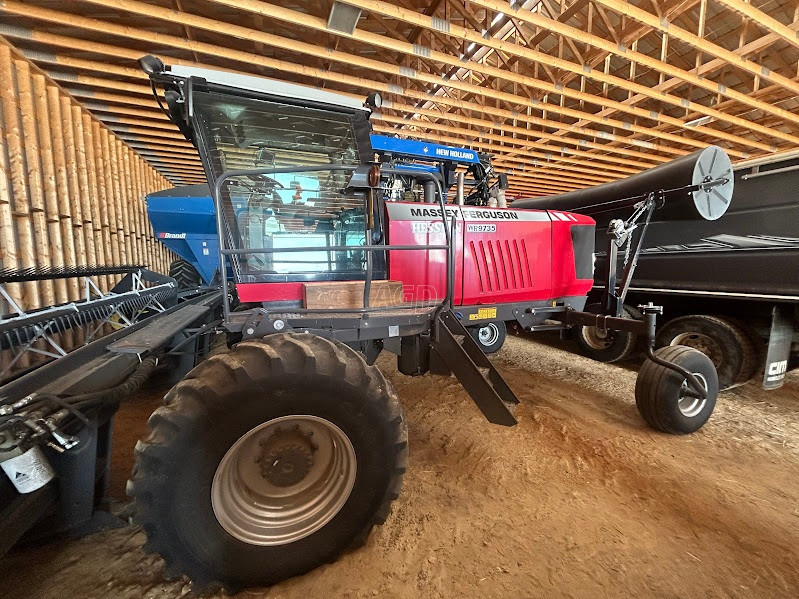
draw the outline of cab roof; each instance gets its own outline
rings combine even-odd
[[[339,107],[344,107],[355,110],[371,111],[363,103],[350,97],[311,87],[299,85],[271,79],[240,74],[224,71],[177,65],[167,66],[167,72],[174,76],[184,78],[195,77],[202,78],[210,83],[297,100],[302,100]]]

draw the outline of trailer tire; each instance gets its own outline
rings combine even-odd
[[[695,375],[706,386],[708,397],[704,400],[685,396],[686,380],[678,373],[647,359],[641,367],[636,381],[635,394],[637,408],[643,419],[652,427],[660,431],[671,434],[685,434],[694,432],[705,424],[714,410],[719,389],[715,368],[709,358],[700,351],[684,346],[669,346],[655,351],[655,355],[659,358],[681,366]]]
[[[507,328],[504,321],[499,320],[485,323],[481,325],[471,326],[468,329],[471,335],[485,354],[492,354],[497,352],[503,345],[506,339],[507,333]]]
[[[175,279],[178,284],[178,289],[193,289],[202,285],[202,279],[199,273],[193,265],[187,261],[182,259],[176,259],[170,265],[169,276]]]
[[[594,326],[575,326],[575,337],[580,353],[596,361],[607,363],[617,362],[627,358],[635,352],[637,345],[637,335],[631,332],[621,331],[600,331]],[[626,305],[623,308],[622,318],[641,319],[641,313],[633,307]],[[601,310],[599,304],[592,304],[586,308],[587,312],[597,313]]]
[[[165,396],[165,404],[150,417],[150,435],[136,446],[136,461],[127,492],[135,499],[137,514],[134,521],[142,526],[148,538],[145,548],[160,554],[165,559],[167,575],[186,575],[193,581],[195,592],[222,587],[231,591],[248,586],[270,585],[332,561],[349,546],[363,542],[374,525],[383,523],[400,491],[407,460],[407,429],[396,393],[379,370],[342,343],[307,334],[284,333],[239,343],[230,353],[213,356],[195,368]],[[290,507],[294,516],[283,515]]]
[[[710,358],[717,370],[720,391],[723,391],[744,383],[753,377],[759,365],[760,353],[753,340],[753,335],[748,333],[741,325],[728,318],[708,315],[691,315],[676,318],[665,323],[658,332],[656,339],[656,347],[663,347],[681,345],[691,347],[700,351]]]

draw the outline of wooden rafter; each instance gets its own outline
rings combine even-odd
[[[48,73],[122,139],[173,181],[202,181],[203,173],[196,151],[153,103],[145,76],[131,62],[146,52],[160,54],[164,62],[284,78],[360,98],[375,89],[385,96],[383,112],[373,116],[376,130],[469,146],[494,154],[496,165],[512,172],[513,191],[529,194],[555,193],[622,177],[714,142],[722,144],[735,159],[799,147],[799,74],[796,70],[799,22],[784,24],[788,14],[799,19],[799,11],[768,3],[760,10],[745,0],[549,0],[508,2],[504,0],[346,0],[365,12],[352,36],[326,29],[330,1],[205,0],[201,15],[193,12],[198,4],[177,0],[77,0],[64,10],[41,0],[5,0],[0,3],[0,34],[20,41],[19,49]]]
[[[581,65],[512,43],[494,39],[486,39],[477,33],[451,23],[446,29],[448,34],[510,53],[566,71],[584,75],[602,83],[645,95],[662,102],[686,109],[754,131],[767,136],[775,136],[794,144],[799,144],[799,137],[766,128],[756,123],[720,112],[692,101],[686,98],[668,94],[652,92],[650,88],[597,70],[585,65]],[[555,32],[601,46],[604,50],[622,53],[618,47],[604,40],[535,13],[517,8],[513,12],[516,17],[550,27]],[[382,13],[415,24],[422,24],[429,28],[441,27],[425,16],[379,0],[351,0],[352,4],[361,8]],[[799,124],[799,115],[749,99],[745,94],[740,94],[718,84],[711,84],[718,91],[724,88],[724,94],[734,94],[739,101],[748,101],[754,106],[769,113],[773,112],[785,119]],[[475,3],[492,8],[498,12],[511,10],[509,3],[494,0],[470,0]],[[659,61],[638,53],[638,62],[645,61],[651,66],[657,64],[662,69],[676,70]],[[249,10],[259,5],[263,8],[264,3],[259,0],[243,0],[242,8]],[[589,100],[604,108],[611,104],[609,99],[592,96]],[[703,128],[705,133],[725,139],[727,135],[715,129]],[[666,115],[649,113],[648,118],[666,121]],[[562,87],[551,90],[555,93],[574,95]],[[757,144],[760,149],[775,149],[767,144]],[[229,3],[235,0],[208,0],[214,2]],[[727,140],[741,143],[742,139],[733,137]],[[675,125],[684,125],[677,119],[673,119]],[[538,86],[538,82],[528,81],[529,85]],[[703,81],[696,78],[695,85]],[[600,0],[606,2],[617,0]],[[501,72],[495,75],[501,77]]]
[[[740,0],[717,0],[722,4],[739,13],[778,36],[792,45],[799,48],[799,38],[794,30],[747,2]]]
[[[433,84],[442,83],[438,76],[344,53],[332,52],[313,44],[299,42],[237,25],[222,24],[212,19],[171,11],[133,0],[83,0],[94,3],[100,3],[170,22],[185,23],[211,31],[223,32],[238,39],[260,39],[264,43],[328,59],[340,60],[343,64],[359,66]],[[663,114],[627,106],[621,103],[574,91],[564,86],[517,76],[501,69],[482,64],[471,62],[469,66],[474,70],[512,81],[518,78],[523,83],[540,87],[553,94],[564,95],[603,106],[612,106],[640,117],[661,121],[681,127],[684,122]],[[327,31],[327,20],[256,0],[206,0],[213,3],[232,4],[239,8],[301,26]],[[411,55],[425,54],[430,60],[461,66],[460,59],[434,50],[424,49],[383,36],[355,30],[352,38],[388,49],[401,51]],[[449,87],[508,101],[518,106],[530,104],[528,99],[478,85],[472,85],[451,79],[443,84]],[[699,125],[692,130],[735,144],[771,152],[774,146]],[[413,22],[421,22],[429,28],[433,27],[432,19],[380,2],[388,12],[397,12]],[[548,103],[543,109],[568,116],[583,117],[592,121],[592,114]],[[703,148],[707,143],[673,134],[671,141]],[[599,123],[633,131],[637,126],[627,122],[599,119]],[[478,43],[491,41],[464,31],[466,37]],[[767,135],[785,135],[751,124],[750,128],[762,129]],[[126,27],[119,27],[120,35],[130,36]],[[19,3],[6,1],[4,8],[15,7]],[[799,137],[787,136],[795,142],[799,146]],[[189,44],[192,49],[198,48],[200,44]],[[353,0],[354,5],[365,0]],[[695,109],[702,111],[703,107],[696,105]],[[150,37],[164,37],[161,33]],[[644,132],[648,127],[637,127]],[[740,123],[748,123],[743,118]],[[712,113],[712,109],[703,109]]]
[[[384,92],[424,100],[431,100],[427,94],[387,84],[378,86],[371,80],[329,71],[324,71],[235,50],[198,42],[190,44],[183,39],[162,34],[140,31],[130,27],[117,26],[93,19],[73,16],[47,9],[28,10],[31,16],[61,23],[66,22],[73,26],[102,31],[144,41],[150,39],[157,43],[227,58],[250,65],[259,64],[272,69],[360,87],[371,90],[376,88]],[[561,114],[578,119],[585,116],[589,121],[647,135],[651,129],[604,117],[595,117],[580,111],[559,107]],[[547,123],[551,126],[604,140],[616,140],[619,136],[600,130],[593,130],[586,127],[562,124],[540,119],[539,123]],[[667,133],[660,136],[666,141],[704,147],[702,142]],[[76,40],[78,47],[88,50],[106,52],[104,45],[87,43]],[[658,151],[661,147],[651,142],[632,141],[634,145]],[[462,101],[438,96],[435,101],[451,105]],[[485,91],[478,85],[462,84],[475,94]],[[34,39],[42,38],[54,43],[56,36],[49,34],[34,35]],[[6,2],[5,7],[13,10],[18,7],[15,3]],[[731,154],[746,157],[745,153],[731,150]],[[130,59],[139,52],[126,51]],[[516,118],[530,118],[518,113]],[[501,96],[516,99],[508,93]],[[180,60],[172,62],[186,64]],[[531,105],[538,106],[537,100]]]

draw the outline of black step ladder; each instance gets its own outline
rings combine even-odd
[[[518,423],[513,413],[519,400],[460,321],[451,310],[441,310],[435,320],[431,348],[460,382],[489,422],[506,426],[512,426]]]

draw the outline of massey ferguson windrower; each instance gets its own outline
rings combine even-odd
[[[137,446],[137,462],[129,487],[150,547],[165,558],[169,575],[187,574],[199,587],[218,584],[228,587],[269,584],[334,560],[341,551],[364,540],[374,524],[383,523],[399,493],[409,451],[406,427],[396,393],[374,363],[381,350],[396,354],[399,371],[407,375],[454,374],[490,423],[511,426],[517,398],[482,351],[500,346],[509,320],[530,331],[586,325],[645,336],[648,359],[640,371],[635,394],[640,413],[651,426],[670,433],[686,433],[700,428],[714,410],[718,381],[711,361],[697,351],[677,346],[651,353],[657,307],[643,306],[644,320],[623,319],[616,283],[608,287],[609,300],[595,312],[582,312],[593,278],[594,220],[568,212],[507,209],[467,204],[457,167],[444,173],[422,168],[411,178],[407,169],[377,162],[370,140],[370,114],[380,103],[373,95],[367,104],[320,90],[228,73],[165,65],[150,57],[140,61],[155,85],[164,88],[164,110],[199,151],[214,196],[220,242],[220,263],[224,295],[224,325],[234,343],[230,352],[205,360],[166,395],[166,405],[152,414],[150,436]],[[661,206],[665,197],[656,190],[640,200],[637,218]],[[636,224],[622,221],[610,241],[620,246],[629,241]],[[684,191],[683,202],[720,183],[714,178]],[[469,196],[472,204],[487,204],[493,191]],[[485,332],[472,337],[470,327]]]

